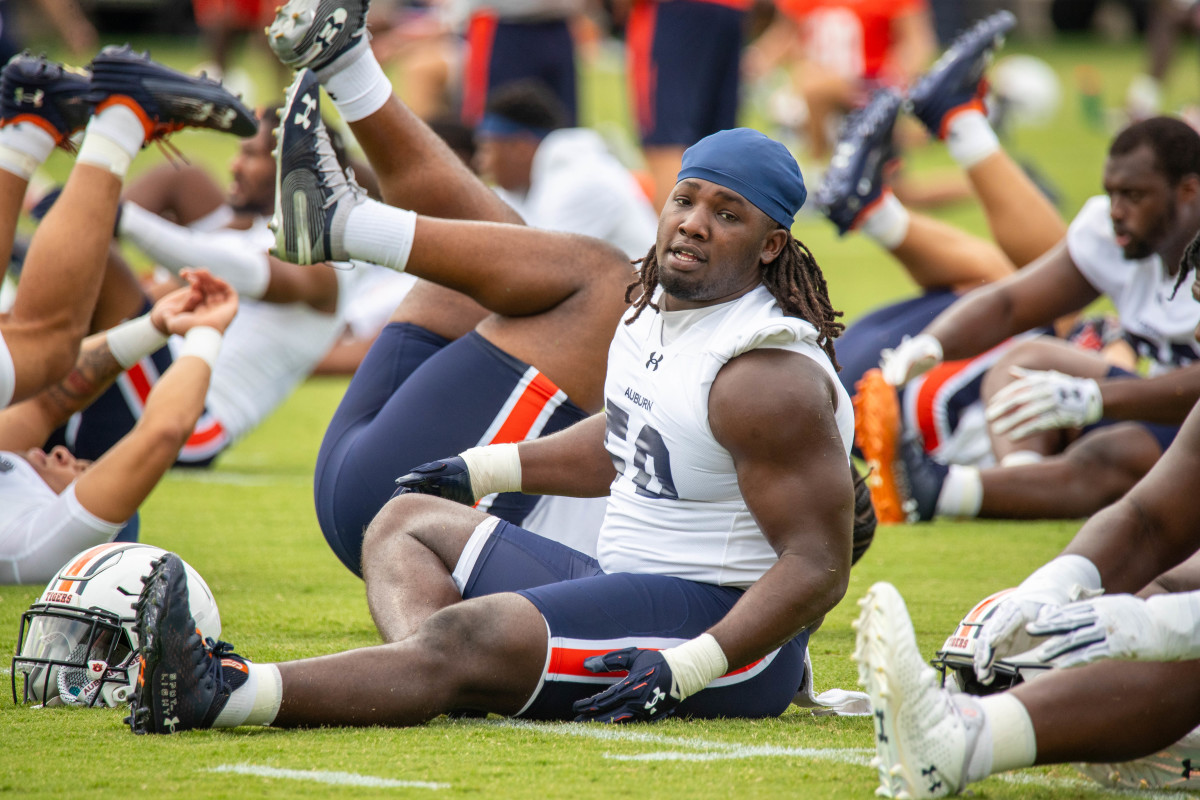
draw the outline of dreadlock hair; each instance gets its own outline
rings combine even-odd
[[[845,330],[845,325],[835,320],[843,314],[832,307],[825,278],[811,251],[788,231],[786,245],[778,257],[769,263],[760,265],[762,282],[779,304],[785,315],[803,319],[817,327],[818,342],[836,369],[840,370],[832,342]],[[625,301],[633,305],[634,313],[625,323],[632,324],[647,306],[658,312],[659,306],[650,299],[658,285],[658,266],[655,246],[651,246],[646,256],[634,262],[641,265],[638,271],[638,278],[626,288]],[[632,297],[640,288],[640,295],[635,302]]]
[[[1198,232],[1184,250],[1179,266],[1179,274],[1170,297],[1173,299],[1192,271],[1200,267],[1200,232]]]

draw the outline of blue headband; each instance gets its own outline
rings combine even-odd
[[[702,139],[684,152],[677,180],[696,178],[707,180],[737,192],[784,228],[791,229],[795,215],[804,204],[807,192],[798,164],[784,145],[752,129],[737,128],[717,132]]]
[[[521,124],[505,117],[492,113],[486,113],[475,128],[476,135],[503,138],[522,136],[532,136],[540,141],[551,132],[551,129]]]

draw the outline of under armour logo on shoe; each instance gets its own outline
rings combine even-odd
[[[1185,780],[1190,778],[1194,770],[1192,764],[1190,757],[1182,760],[1181,764],[1182,768],[1182,776]]]
[[[44,92],[41,88],[33,91],[27,91],[22,87],[17,87],[14,93],[14,98],[17,104],[27,104],[36,107],[41,107],[44,99]]]
[[[321,29],[316,36],[316,40],[321,44],[322,48],[328,47],[332,45],[334,40],[341,32],[344,28],[347,17],[347,12],[343,8],[338,8],[328,17]]]
[[[644,708],[652,714],[656,713],[656,706],[659,701],[667,695],[659,688],[655,686],[651,699],[644,704]]]
[[[310,129],[311,123],[310,115],[318,107],[318,100],[310,94],[306,94],[300,99],[304,106],[303,113],[297,112],[294,118],[294,123],[299,125],[306,130]]]
[[[928,791],[932,793],[938,790],[942,785],[942,781],[934,779],[937,770],[936,766],[932,765],[921,770],[921,774],[925,777],[930,780]]]
[[[175,733],[175,727],[180,723],[180,719],[176,716],[177,717],[171,717],[163,720],[163,724],[164,724],[170,729],[171,733]]]
[[[656,371],[661,361],[665,358],[665,354],[656,356],[656,351],[652,351],[647,362],[646,363],[645,368]]]

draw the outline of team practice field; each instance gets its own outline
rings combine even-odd
[[[624,798],[870,798],[878,784],[871,718],[819,716],[794,706],[779,719],[760,721],[681,721],[621,726],[442,717],[416,728],[282,730],[253,727],[135,738],[118,710],[14,706],[7,689],[21,614],[44,588],[32,586],[0,586],[0,674],[6,699],[0,702],[0,795],[24,798],[209,797]],[[141,541],[181,553],[212,587],[220,610],[223,638],[254,662],[284,661],[379,644],[360,581],[339,563],[322,536],[314,515],[312,479],[318,445],[348,381],[342,378],[311,378],[260,427],[205,470],[172,470],[141,510]],[[1016,584],[1059,552],[1079,528],[1080,521],[1024,522],[969,520],[880,527],[870,550],[851,572],[849,592],[810,640],[816,691],[859,688],[852,658],[857,601],[876,580],[895,583],[911,611],[922,655],[931,658],[967,611],[984,596]],[[1044,43],[1012,39],[1005,54],[1037,54],[1058,77],[1060,97],[1049,123],[1011,129],[1003,140],[1014,156],[1053,187],[1061,213],[1069,219],[1100,188],[1100,169],[1111,134],[1102,109],[1119,105],[1130,77],[1143,68],[1145,55],[1139,42],[1113,43],[1089,36]],[[812,250],[828,278],[830,295],[848,323],[875,307],[916,291],[900,267],[863,236],[841,238],[818,213],[804,213],[793,231]],[[970,787],[978,798],[1186,797],[1182,794],[1107,790],[1066,765],[1000,774]],[[583,122],[620,132],[629,129],[620,76],[613,64],[592,64],[583,85]],[[1186,46],[1167,85],[1167,108],[1174,111],[1197,99],[1195,43]],[[184,133],[172,141],[192,162],[223,170],[236,143]],[[196,41],[160,38],[134,41],[168,64],[185,70],[202,59]],[[970,202],[932,212],[938,217],[986,237],[987,229],[981,211]],[[244,58],[257,84],[256,104],[272,101],[273,65],[255,51]],[[910,163],[924,174],[954,174],[954,166],[939,148],[925,148]],[[745,124],[770,127],[760,106],[747,108]],[[59,154],[47,166],[57,179],[65,176],[71,162]],[[144,155],[138,169],[157,164],[160,156]]]

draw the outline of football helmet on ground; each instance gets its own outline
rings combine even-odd
[[[985,695],[1007,690],[1048,670],[1051,666],[1031,658],[1026,654],[997,659],[994,664],[995,678],[991,684],[982,684],[975,674],[974,655],[982,627],[996,610],[1002,600],[1014,590],[1010,588],[995,593],[983,599],[970,610],[931,661],[932,665],[941,672],[944,686],[949,689],[974,695]]]
[[[14,702],[34,702],[49,706],[60,705],[117,707],[126,704],[137,676],[138,641],[135,633],[133,607],[142,588],[142,579],[151,572],[151,563],[167,551],[146,544],[113,542],[95,546],[71,558],[55,575],[37,601],[22,615],[17,653],[12,662],[11,679]],[[191,612],[203,636],[220,637],[221,627],[218,609],[209,587],[193,568],[186,565],[191,602]],[[18,700],[17,687],[18,674],[24,677],[23,693]]]

